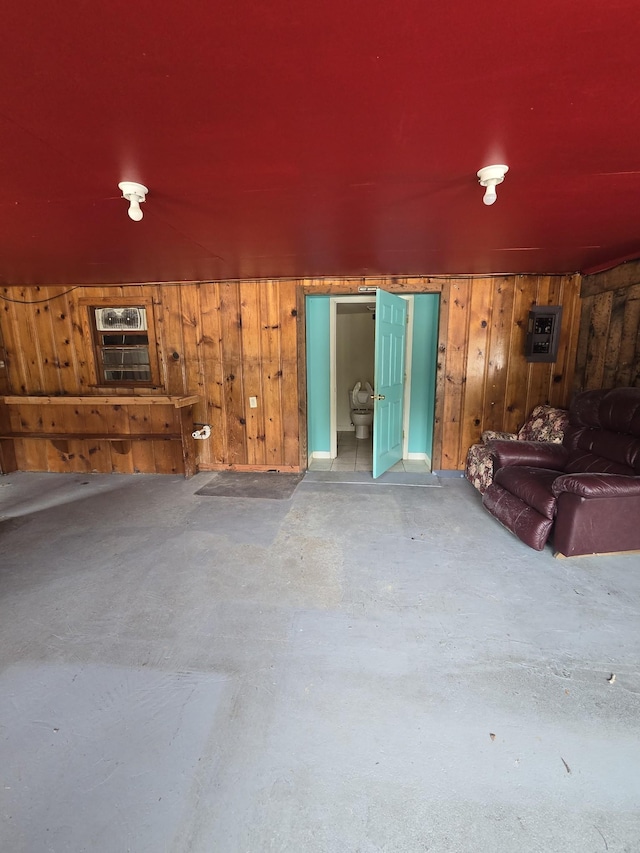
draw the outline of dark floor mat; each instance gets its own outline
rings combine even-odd
[[[208,483],[196,492],[197,495],[208,496],[246,498],[255,498],[277,500],[286,500],[291,498],[296,488],[303,478],[305,474],[258,473],[220,472]]]

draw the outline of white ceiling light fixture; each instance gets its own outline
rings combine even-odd
[[[148,188],[138,182],[124,181],[118,184],[119,189],[122,191],[123,197],[130,202],[128,213],[129,217],[134,221],[140,221],[143,217],[143,213],[139,205],[145,201]]]
[[[480,185],[486,188],[483,199],[484,205],[491,205],[496,201],[497,197],[496,186],[502,183],[509,167],[505,165],[492,165],[481,168],[477,173],[477,175]]]

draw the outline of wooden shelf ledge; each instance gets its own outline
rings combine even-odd
[[[185,396],[168,396],[146,395],[124,396],[117,395],[55,396],[28,396],[4,395],[0,400],[8,405],[105,405],[111,406],[124,405],[171,405],[178,409],[188,407],[200,401],[198,395]]]
[[[182,433],[120,433],[116,434],[96,433],[53,433],[31,432],[7,432],[0,435],[0,440],[29,439],[35,439],[57,441],[74,441],[81,440],[114,442],[138,440],[151,441],[159,441],[163,440],[174,441],[182,440]]]

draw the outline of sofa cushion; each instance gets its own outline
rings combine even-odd
[[[554,480],[559,476],[559,472],[555,470],[518,465],[499,469],[495,477],[495,483],[511,494],[520,499],[525,504],[535,509],[539,514],[548,519],[553,520],[555,514],[556,500],[552,490]]]
[[[570,415],[570,424],[575,427],[584,427],[626,434],[640,438],[640,396],[637,388],[628,387],[626,388],[604,389],[583,392],[576,397],[571,406]]]
[[[518,440],[553,442],[558,443],[562,442],[564,433],[569,423],[569,415],[567,410],[545,405],[538,405],[533,410],[530,417],[518,432]]]
[[[613,473],[631,475],[640,474],[640,438],[605,430],[570,427],[564,443],[571,451],[565,470],[567,473],[594,472]]]

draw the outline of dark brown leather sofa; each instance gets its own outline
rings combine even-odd
[[[494,461],[494,480],[483,496],[483,505],[492,515],[530,547],[541,551],[550,538],[557,554],[569,557],[588,554],[617,552],[640,549],[640,388],[618,388],[583,392],[576,396],[569,410],[569,424],[562,443],[492,441],[490,445]]]

